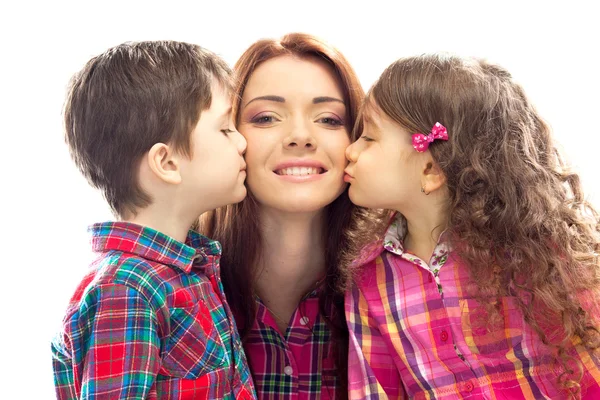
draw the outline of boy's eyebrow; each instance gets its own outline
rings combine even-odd
[[[322,97],[315,97],[313,100],[313,104],[317,104],[329,102],[339,102],[345,105],[344,101],[343,101],[340,99],[332,97],[324,96],[320,96]]]
[[[230,107],[229,107],[220,115],[218,119],[219,119],[223,118],[227,116],[231,113],[232,109],[231,105]]]
[[[244,107],[248,106],[249,104],[255,101],[261,100],[265,100],[270,101],[281,103],[285,103],[285,98],[281,97],[282,96],[270,95],[264,95],[266,96],[261,96],[251,99],[253,100],[248,101]]]

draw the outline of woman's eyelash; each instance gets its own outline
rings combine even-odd
[[[374,140],[372,139],[367,136],[364,136],[364,135],[359,138],[362,139],[368,142],[370,142]]]
[[[270,124],[274,122],[278,121],[276,117],[272,115],[257,115],[250,120],[251,123],[258,124]],[[338,118],[332,117],[324,117],[317,120],[319,122],[333,127],[344,126],[344,121]]]
[[[259,115],[254,117],[249,121],[252,123],[262,124],[266,124],[274,122],[274,117],[270,115]]]
[[[340,119],[332,117],[324,117],[318,120],[328,125],[335,126],[343,126],[344,124],[344,122]]]
[[[222,129],[221,132],[222,133],[226,135],[228,135],[228,134],[233,132],[233,130],[226,128],[228,129]]]

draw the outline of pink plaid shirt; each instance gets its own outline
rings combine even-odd
[[[552,361],[548,350],[540,341],[537,334],[525,323],[513,297],[502,298],[500,312],[504,320],[499,326],[487,329],[481,306],[466,294],[466,284],[469,280],[466,267],[455,259],[441,240],[428,263],[403,250],[402,241],[406,230],[404,221],[399,218],[392,223],[382,244],[373,247],[362,262],[363,268],[355,286],[346,299],[346,315],[350,333],[349,368],[349,399],[399,399],[403,398],[426,399],[564,399],[568,395],[557,387],[557,374],[561,370]],[[584,375],[580,383],[582,398],[600,399],[600,360],[591,356],[581,345],[571,348],[571,354],[582,362]]]
[[[319,301],[316,290],[303,299],[292,316],[291,321],[285,333],[280,332],[275,319],[263,303],[257,297],[257,318],[244,343],[244,347],[254,382],[258,398],[264,400],[285,400],[334,399],[336,395],[337,378],[332,353],[329,327],[319,312]]]

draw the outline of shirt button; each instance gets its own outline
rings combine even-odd
[[[300,320],[300,324],[304,326],[308,324],[309,320],[309,318],[307,317],[302,317]]]
[[[293,372],[293,368],[290,366],[286,366],[284,369],[284,373],[289,376],[291,376]]]
[[[464,387],[465,391],[470,392],[472,392],[474,388],[474,385],[470,382],[466,382],[466,383]]]
[[[474,331],[474,333],[478,336],[482,336],[486,335],[487,331],[487,329],[485,328],[476,328]]]
[[[440,339],[444,342],[448,340],[448,335],[447,331],[443,330],[440,334]]]

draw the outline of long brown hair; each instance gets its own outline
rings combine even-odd
[[[515,296],[526,321],[549,347],[564,370],[557,380],[565,388],[578,393],[582,366],[567,354],[572,339],[579,340],[592,353],[599,347],[599,335],[597,317],[600,286],[600,222],[597,212],[584,198],[578,175],[568,170],[553,143],[550,129],[537,113],[522,89],[505,69],[482,60],[440,55],[426,55],[398,60],[388,67],[372,88],[368,95],[388,116],[410,132],[427,132],[438,121],[448,128],[449,142],[436,141],[429,147],[435,161],[446,175],[449,192],[449,231],[458,254],[468,265],[475,296],[487,310],[490,324],[500,316],[494,305],[499,296]]]
[[[251,329],[256,317],[256,307],[254,297],[254,284],[256,269],[263,243],[258,218],[258,204],[249,189],[248,196],[242,203],[225,207],[208,214],[201,219],[202,228],[207,235],[221,242],[224,250],[221,262],[223,283],[228,301],[237,316],[242,338]],[[348,336],[344,313],[344,294],[348,281],[349,274],[347,266],[355,253],[359,238],[353,233],[361,222],[368,223],[364,212],[351,203],[346,190],[331,204],[327,206],[324,226],[326,273],[319,296],[320,312],[331,328],[337,369],[339,376],[342,397],[346,397]],[[259,64],[276,57],[287,55],[303,58],[317,57],[330,65],[340,82],[347,111],[347,128],[350,133],[356,121],[359,108],[364,96],[364,92],[356,75],[349,63],[339,51],[315,37],[307,34],[293,33],[285,36],[280,40],[261,39],[247,49],[235,65],[236,88],[233,103],[234,118],[238,119],[241,100],[247,81]],[[334,312],[330,316],[328,311],[333,303]]]

